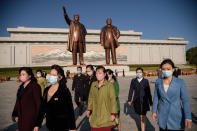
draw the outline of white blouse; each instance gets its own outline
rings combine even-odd
[[[164,89],[166,93],[167,93],[169,86],[170,85],[165,85],[164,83]]]
[[[137,79],[139,83],[142,81],[143,77],[141,78],[139,78]]]

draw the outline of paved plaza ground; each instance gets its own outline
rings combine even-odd
[[[0,131],[13,131],[17,130],[17,124],[12,122],[11,119],[11,115],[14,105],[16,98],[16,92],[20,83],[16,83],[15,78],[12,78],[11,81],[5,82],[0,83]],[[120,88],[120,96],[119,94],[121,109],[120,115],[121,119],[122,131],[138,131],[139,129],[139,122],[135,113],[132,107],[129,107],[126,103],[128,95],[129,88],[131,77],[119,77],[118,80],[119,80]],[[191,106],[192,116],[193,122],[192,129],[186,131],[197,131],[197,75],[191,75],[189,76],[181,76],[185,81],[188,89]],[[75,110],[76,116],[76,120],[77,130],[82,131],[90,131],[88,120],[85,116],[85,112],[81,117],[77,116],[78,112],[76,108],[76,104],[73,102]],[[151,112],[147,112],[147,127],[146,131],[157,131],[159,130],[156,122],[154,121],[153,120],[151,116]],[[149,77],[148,79],[150,83],[152,95],[153,95],[155,81],[158,77]],[[71,90],[71,86],[72,82],[70,79],[67,84]],[[42,131],[47,131],[45,125],[39,130]]]

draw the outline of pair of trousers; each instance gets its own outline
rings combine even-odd
[[[84,46],[83,48],[83,43],[77,42],[73,42],[72,59],[73,57],[73,65],[77,65],[77,52],[79,52],[79,61],[82,66],[84,63],[83,56],[83,52],[84,48],[83,50]]]
[[[75,98],[74,96],[75,102],[77,105],[79,109],[79,114],[81,115],[83,111],[84,103],[83,97],[81,96],[79,92],[75,92]]]
[[[110,48],[112,49],[105,49],[106,60],[106,64],[110,64],[110,50],[111,52],[112,60],[113,64],[117,64],[116,57],[116,51],[114,47]]]

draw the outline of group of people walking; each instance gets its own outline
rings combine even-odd
[[[18,89],[16,101],[12,115],[12,119],[15,123],[18,117],[18,125],[19,131],[38,131],[42,124],[44,118],[46,118],[46,125],[49,131],[75,131],[76,129],[74,107],[73,109],[72,94],[74,95],[74,100],[78,108],[78,114],[81,116],[84,110],[84,106],[87,104],[86,115],[89,119],[90,126],[92,131],[113,131],[114,127],[117,126],[118,130],[121,130],[120,112],[119,89],[119,83],[112,70],[106,69],[102,66],[98,66],[95,71],[92,65],[86,65],[86,75],[82,74],[82,67],[77,67],[77,74],[74,76],[72,86],[72,92],[71,94],[66,84],[67,80],[65,76],[64,71],[59,65],[52,65],[48,80],[49,86],[48,86],[45,78],[41,76],[42,71],[38,70],[35,78],[31,68],[27,67],[23,67],[19,70],[20,78],[22,82]],[[136,78],[132,79],[128,93],[128,105],[133,106],[136,113],[139,119],[141,127],[141,131],[145,131],[146,125],[146,117],[147,111],[150,111],[152,105],[152,118],[158,121],[160,131],[176,131],[183,130],[186,128],[191,128],[192,120],[191,115],[190,104],[187,89],[183,79],[177,78],[173,76],[175,66],[171,59],[166,59],[161,63],[160,67],[163,77],[156,80],[155,85],[153,101],[152,100],[151,90],[148,79],[143,78],[143,68],[136,68]]]

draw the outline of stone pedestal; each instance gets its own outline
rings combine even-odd
[[[64,70],[65,75],[68,69],[70,72],[71,73],[77,73],[77,67],[80,66],[82,67],[82,73],[85,73],[86,71],[86,65],[71,65],[63,68]]]

